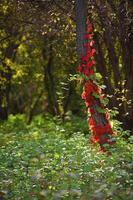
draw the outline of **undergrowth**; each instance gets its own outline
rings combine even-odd
[[[85,200],[133,200],[133,159],[133,147],[132,149],[133,136],[128,136],[126,140],[124,135],[129,135],[129,131],[123,131],[118,121],[113,120],[114,131],[117,132],[116,143],[110,151],[113,153],[109,156],[105,153],[101,153],[98,146],[89,144],[88,139],[90,134],[87,125],[86,120],[76,117],[71,116],[64,123],[57,118],[53,118],[48,115],[44,117],[40,116],[35,117],[30,125],[26,125],[25,118],[21,114],[16,116],[10,116],[8,122],[2,123],[0,125],[0,199],[23,200],[61,200],[59,199],[70,200],[78,199]]]

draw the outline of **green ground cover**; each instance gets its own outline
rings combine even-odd
[[[131,136],[125,139],[121,136],[128,135],[128,130],[126,133],[121,129],[118,121],[113,121],[115,131],[119,133],[116,138],[117,142],[111,150],[112,154],[111,156],[100,152],[98,146],[91,145],[88,142],[89,133],[86,121],[87,120],[75,117],[68,118],[63,124],[59,119],[48,116],[43,117],[41,116],[36,117],[30,125],[26,125],[24,116],[19,115],[15,116],[10,116],[8,122],[1,123],[0,132],[0,199],[23,200],[58,200],[62,199],[67,200],[75,199],[88,200],[133,200],[133,159],[133,146],[132,148],[133,137]]]

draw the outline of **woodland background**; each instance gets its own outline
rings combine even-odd
[[[1,34],[0,46],[0,119],[7,119],[8,115],[22,113],[26,114],[29,123],[34,115],[47,112],[64,118],[65,114],[69,111],[76,115],[83,115],[84,105],[80,97],[81,89],[79,82],[74,80],[77,73],[77,62],[76,41],[75,18],[75,5],[74,1],[53,1],[14,1],[16,0],[7,1],[2,0],[0,4],[0,36]],[[125,129],[132,129],[133,109],[133,47],[132,21],[133,9],[133,3],[131,0],[113,1],[97,1],[88,1],[88,15],[92,24],[93,24],[95,45],[97,52],[96,59],[97,63],[96,70],[96,74],[99,84],[103,85],[104,91],[108,97],[110,110],[114,107],[119,111],[117,118],[122,122]]]
[[[88,0],[88,15],[93,27],[94,33],[95,47],[97,52],[95,58],[97,62],[95,70],[96,80],[107,97],[106,102],[110,115],[110,119],[113,130],[117,134],[115,137],[115,143],[110,147],[106,145],[107,152],[104,153],[99,150],[98,144],[92,145],[88,140],[91,134],[87,124],[87,115],[85,105],[81,98],[82,88],[82,82],[77,73],[78,63],[76,35],[75,0],[0,0],[0,200],[73,200],[77,199],[84,200],[133,200],[133,145],[133,59],[133,0]]]

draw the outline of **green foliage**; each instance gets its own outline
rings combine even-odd
[[[133,198],[132,189],[133,185],[132,172],[133,166],[132,159],[133,155],[132,146],[132,136],[127,140],[123,139],[122,135],[126,133],[121,129],[118,121],[114,121],[114,127],[118,134],[116,138],[117,142],[111,149],[112,155],[109,156],[105,153],[99,152],[98,147],[88,144],[88,139],[86,120],[80,118],[74,117],[69,113],[64,124],[59,118],[52,118],[49,114],[44,117],[40,116],[35,117],[30,125],[26,125],[25,121],[25,117],[20,115],[16,116],[10,116],[9,121],[1,124],[0,135],[1,139],[0,146],[0,196],[6,199],[17,200],[22,199],[26,200],[57,199],[78,199],[115,200],[130,200]]]

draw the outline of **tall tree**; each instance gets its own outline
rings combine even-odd
[[[94,70],[93,68],[95,64],[95,62],[93,59],[94,53],[95,55],[95,50],[93,46],[94,41],[92,39],[92,29],[91,25],[89,21],[87,23],[87,0],[76,0],[76,14],[77,36],[77,46],[80,65],[79,70],[83,78],[83,89],[82,98],[85,100],[86,106],[90,115],[88,122],[89,122],[89,126],[93,134],[92,142],[99,142],[100,145],[102,150],[104,150],[104,144],[111,144],[110,135],[112,135],[113,134],[106,111],[105,112],[104,107],[102,102],[102,98],[101,91],[95,80],[94,74]]]

